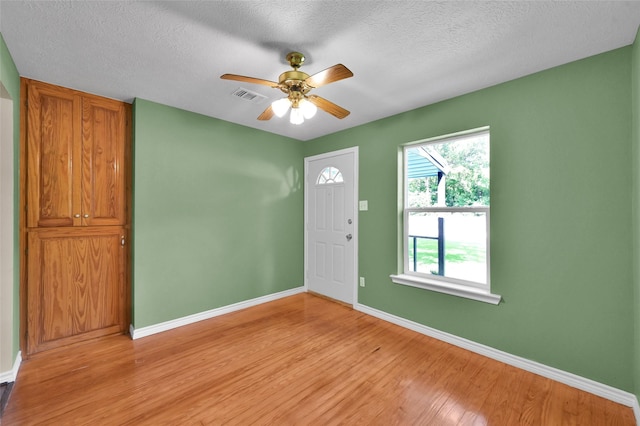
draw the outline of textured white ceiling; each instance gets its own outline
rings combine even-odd
[[[0,29],[21,75],[125,101],[138,97],[301,140],[307,140],[446,99],[632,43],[640,22],[640,2],[477,1],[473,2],[343,1],[14,1],[0,0]],[[354,72],[354,77],[316,89],[312,92],[352,111],[343,121],[323,112],[297,127],[284,118],[262,122],[255,119],[270,102],[283,96],[277,89],[219,79],[220,74],[231,73],[273,80],[289,68],[283,57],[291,50],[303,51],[307,59],[302,69],[309,75],[341,62]],[[232,96],[232,92],[241,86],[269,97],[258,105]]]

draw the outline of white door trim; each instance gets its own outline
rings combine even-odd
[[[13,100],[1,81],[0,83],[0,211],[0,375],[11,371],[14,356],[13,339],[15,326],[14,319],[13,302],[15,298],[14,291],[14,246],[14,162],[14,155]]]
[[[359,182],[359,171],[358,167],[359,163],[359,148],[356,146],[350,148],[324,153],[304,158],[304,179],[305,183],[304,190],[304,290],[308,291],[308,230],[308,197],[309,191],[308,186],[310,182],[308,174],[309,163],[313,161],[350,153],[353,153],[353,165],[354,179],[352,215],[354,223],[353,232],[352,231],[354,248],[353,253],[354,277],[352,285],[353,290],[352,305],[355,306],[358,302],[358,257],[359,237],[358,202],[359,198],[358,194]]]

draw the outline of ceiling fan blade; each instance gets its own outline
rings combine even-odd
[[[258,120],[264,121],[269,120],[274,116],[274,112],[271,105],[270,105],[258,116]]]
[[[307,98],[308,100],[319,108],[334,116],[339,119],[343,119],[351,113],[349,111],[323,98],[316,95],[308,95]]]
[[[223,79],[232,80],[250,83],[264,85],[272,87],[278,87],[278,83],[272,81],[239,75],[231,74],[224,74],[219,78]]]
[[[353,76],[353,74],[348,68],[341,64],[338,64],[317,73],[311,76],[305,80],[307,84],[315,88]]]

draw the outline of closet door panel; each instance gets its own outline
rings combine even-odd
[[[127,110],[121,102],[100,98],[84,97],[83,102],[83,153],[82,198],[83,224],[88,226],[105,225],[123,225],[126,221],[125,198],[125,154],[127,147]]]
[[[79,130],[81,121],[81,99],[75,92],[42,83],[31,83],[28,88],[27,149],[28,172],[27,181],[27,227],[75,226],[81,224],[80,186],[75,183],[80,181],[81,165],[74,160],[81,157],[81,135]]]
[[[30,330],[29,335],[29,354],[92,338],[124,331],[126,306],[124,271],[126,249],[120,244],[125,229],[117,227],[97,228],[63,228],[32,231],[29,236],[29,271],[28,304]]]

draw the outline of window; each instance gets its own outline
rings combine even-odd
[[[486,128],[407,144],[402,149],[403,169],[401,174],[403,193],[403,237],[402,274],[390,277],[395,283],[409,285],[497,304],[501,297],[490,293],[489,242],[490,193],[489,130]]]
[[[323,169],[320,173],[317,179],[317,184],[321,185],[324,184],[335,183],[339,183],[343,182],[343,177],[341,172],[337,168],[329,166]]]

